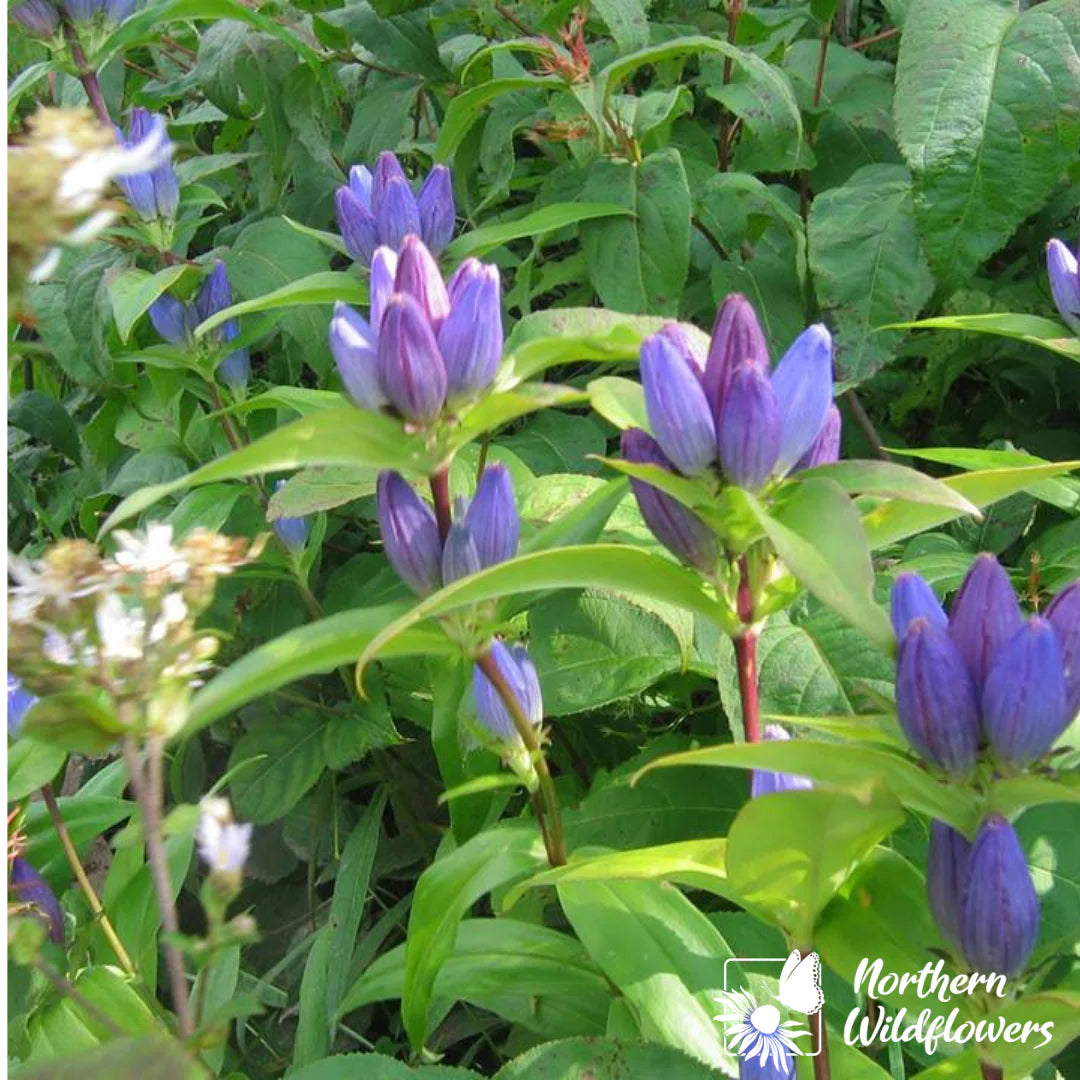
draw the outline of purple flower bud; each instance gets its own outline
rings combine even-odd
[[[822,324],[815,324],[799,335],[772,373],[771,384],[776,396],[781,422],[781,444],[776,469],[777,475],[786,475],[811,448],[825,424],[833,401],[832,340],[828,330]]]
[[[811,779],[803,776],[772,771],[754,769],[751,775],[751,797],[756,798],[763,795],[788,791],[813,789],[813,783]],[[765,727],[764,736],[765,741],[790,741],[791,735],[780,725],[770,724]]]
[[[329,327],[329,344],[340,376],[348,394],[355,404],[366,409],[377,410],[389,402],[380,387],[378,378],[376,340],[368,324],[358,312],[340,301],[335,304],[334,314]]]
[[[948,624],[948,619],[944,610],[931,588],[919,574],[911,571],[905,571],[898,575],[892,587],[890,599],[890,613],[893,629],[898,640],[903,641],[911,622],[916,618],[925,618],[929,623],[944,630]]]
[[[839,409],[834,403],[829,409],[824,425],[808,451],[797,461],[794,472],[836,462],[839,458],[842,421]]]
[[[1020,842],[1012,827],[1005,818],[993,814],[983,822],[971,851],[968,866],[968,881],[960,924],[960,936],[964,956],[974,970],[986,974],[994,973],[1014,977],[1023,971],[1036,943],[1040,918],[1039,903]]]
[[[50,940],[62,946],[65,940],[63,913],[57,898],[43,878],[24,858],[17,856],[12,860],[10,874],[10,891],[16,902],[31,906],[37,915],[48,929]]]
[[[793,1054],[781,1049],[778,1065],[771,1052],[762,1062],[761,1052],[739,1058],[739,1080],[794,1080],[796,1073]]]
[[[385,553],[393,568],[408,587],[422,597],[441,587],[442,546],[434,513],[398,472],[381,472],[377,480],[376,511]]]
[[[485,468],[465,517],[465,523],[475,542],[481,567],[486,568],[513,558],[517,553],[519,541],[520,523],[512,481],[506,466],[499,462]]]
[[[370,207],[364,204],[352,188],[343,186],[336,190],[335,201],[338,226],[347,251],[353,260],[364,265],[369,264],[378,242],[375,219]]]
[[[147,220],[158,218],[171,220],[175,217],[179,202],[179,181],[171,161],[167,161],[150,171],[117,177],[117,182],[140,217]],[[154,137],[154,128],[164,126],[164,118],[150,114],[145,108],[137,107],[132,110],[128,132],[126,136],[117,128],[117,134],[123,147],[130,149],[149,137]]]
[[[350,169],[348,179],[348,186],[361,205],[369,211],[372,211],[372,193],[373,179],[371,171],[365,165],[356,165]]]
[[[388,184],[392,181],[397,180],[408,183],[399,161],[394,153],[390,151],[383,151],[378,155],[370,186],[370,209],[378,217]]]
[[[185,344],[190,342],[195,328],[199,320],[194,308],[167,294],[161,294],[149,307],[149,315],[154,328],[161,337],[173,344]]]
[[[459,521],[452,524],[444,542],[441,566],[443,583],[447,584],[480,571],[482,567],[476,542],[466,523]]]
[[[224,263],[216,259],[212,272],[204,281],[195,301],[194,308],[200,323],[231,306],[233,302],[233,295]],[[247,349],[240,349],[228,355],[218,366],[217,372],[226,383],[235,390],[241,389],[247,382],[250,375],[250,361]],[[209,338],[212,343],[223,344],[235,338],[240,333],[235,319],[229,319],[212,333]]]
[[[57,31],[59,24],[59,14],[55,6],[47,0],[28,0],[9,9],[9,15],[32,36],[43,38],[51,38]]]
[[[62,6],[73,22],[89,22],[101,9],[101,0],[62,0]]]
[[[304,549],[310,529],[310,521],[305,515],[300,517],[278,517],[272,521],[272,526],[277,536],[290,551],[299,552]],[[284,484],[285,480],[278,480],[274,488],[275,492],[280,490]]]
[[[398,257],[396,252],[385,246],[381,246],[376,249],[371,261],[370,276],[370,324],[375,337],[377,337],[387,302],[394,291],[394,283],[398,266]]]
[[[720,307],[713,327],[709,351],[703,378],[703,387],[717,425],[721,416],[728,389],[736,367],[745,360],[749,360],[765,375],[769,375],[770,359],[767,343],[754,309],[745,296],[735,293],[728,296]]]
[[[1080,269],[1076,255],[1061,241],[1055,238],[1050,240],[1047,245],[1047,267],[1052,296],[1060,314],[1074,334],[1080,335]]]
[[[657,540],[683,562],[707,574],[715,573],[720,551],[717,537],[701,518],[688,508],[650,483],[631,477],[631,485],[644,521]],[[623,433],[621,441],[622,456],[630,463],[655,465],[670,472],[674,470],[656,441],[641,429],[629,429]]]
[[[926,881],[930,909],[945,940],[956,950],[960,950],[960,925],[968,876],[968,862],[972,846],[964,835],[941,821],[933,820],[931,824]]]
[[[489,386],[496,374],[501,360],[504,339],[501,317],[500,282],[498,270],[493,264],[486,266],[470,259],[476,265],[476,271],[455,279],[455,289],[449,314],[438,333],[438,341],[447,371],[448,394],[451,398],[475,394]]]
[[[1074,582],[1058,594],[1045,611],[1045,618],[1054,627],[1063,655],[1066,690],[1066,716],[1070,723],[1080,710],[1080,582]]]
[[[982,690],[982,721],[995,761],[1013,769],[1024,768],[1046,753],[1065,729],[1071,717],[1066,714],[1066,689],[1063,654],[1054,627],[1045,619],[1032,616],[997,653],[991,665]]]
[[[216,370],[221,379],[236,393],[246,386],[250,377],[250,357],[247,349],[240,349],[228,355],[221,361]]]
[[[381,205],[376,212],[376,229],[379,243],[398,250],[407,236],[419,234],[420,228],[419,214],[415,197],[407,180],[394,178],[388,181],[382,195]]]
[[[432,253],[438,255],[447,247],[453,234],[455,219],[455,205],[450,171],[445,165],[435,165],[428,174],[421,187],[416,199],[420,224],[420,232],[424,242]]]
[[[966,662],[977,687],[981,688],[997,653],[1018,631],[1022,623],[1022,616],[1017,599],[1007,573],[992,554],[984,553],[978,556],[966,576],[952,606],[949,630],[951,638]]]
[[[729,385],[717,434],[721,467],[728,481],[748,491],[757,491],[768,479],[777,460],[781,443],[780,418],[776,398],[769,380],[751,360],[744,360],[738,364]]]
[[[900,647],[896,683],[896,703],[899,721],[910,743],[925,760],[949,773],[966,774],[973,768],[977,754],[980,732],[976,689],[962,657],[945,630],[920,616],[911,622]]]
[[[232,290],[223,261],[219,259],[214,264],[212,271],[204,280],[195,301],[195,306],[200,322],[205,320],[231,306],[233,302]]]
[[[137,5],[137,0],[104,0],[103,7],[106,21],[118,24],[124,21],[135,9]]]
[[[379,383],[387,398],[406,419],[419,423],[429,422],[439,414],[445,400],[447,383],[445,367],[429,322],[418,302],[409,293],[393,293],[387,304],[377,341],[377,368]]]
[[[36,696],[27,691],[17,677],[9,673],[7,677],[7,721],[8,733],[10,737],[16,737],[20,732],[25,715],[38,700]]]
[[[395,292],[409,294],[417,301],[429,320],[433,330],[437,332],[451,311],[450,297],[438,266],[431,254],[417,235],[409,235],[404,241],[398,260],[394,283]]]
[[[536,671],[524,648],[519,645],[510,650],[496,638],[491,644],[491,653],[499,671],[510,687],[526,718],[534,726],[539,726],[543,719],[542,695]],[[477,664],[473,674],[473,695],[478,717],[482,725],[497,739],[504,742],[518,743],[520,739],[512,717],[497,690]]]
[[[692,358],[681,347],[680,339],[663,329],[645,339],[641,347],[640,366],[647,416],[657,441],[672,464],[686,476],[697,476],[715,461],[717,453],[715,425]]]

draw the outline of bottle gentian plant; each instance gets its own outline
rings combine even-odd
[[[145,220],[161,220],[171,223],[176,215],[180,196],[179,181],[171,159],[149,171],[119,178],[118,183],[138,215]],[[139,106],[132,109],[127,134],[116,128],[116,133],[124,149],[130,149],[142,142],[157,124],[164,124],[164,119],[154,115]]]
[[[1061,240],[1054,238],[1049,241],[1047,247],[1047,269],[1053,299],[1062,318],[1075,335],[1080,335],[1080,268],[1076,254]]]

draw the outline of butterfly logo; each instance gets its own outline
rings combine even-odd
[[[779,979],[779,993],[773,997],[790,1010],[812,1016],[821,1009],[824,1003],[824,995],[821,988],[821,963],[817,952],[810,952],[804,958],[798,949],[793,949],[785,963]]]

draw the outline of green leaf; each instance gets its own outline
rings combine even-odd
[[[627,483],[622,477],[600,484],[569,510],[550,522],[521,545],[520,554],[527,554],[555,548],[589,543],[596,540],[616,510],[627,497]],[[533,500],[540,500],[547,485],[537,484],[523,501],[521,508],[523,519],[532,516],[530,512],[536,504]],[[584,494],[581,479],[575,475],[572,482],[576,493]]]
[[[454,582],[421,601],[378,633],[363,652],[358,663],[360,671],[402,633],[426,618],[433,618],[461,607],[515,593],[542,591],[554,588],[583,587],[611,588],[683,606],[710,619],[720,618],[719,606],[705,592],[697,576],[662,557],[621,545],[597,544],[565,547],[523,555]]]
[[[323,270],[290,282],[266,294],[236,303],[213,314],[196,328],[195,335],[201,337],[231,319],[247,314],[307,305],[326,305],[341,301],[358,305],[368,303],[368,288],[353,273]]]
[[[747,802],[731,827],[726,852],[727,876],[748,907],[764,914],[788,933],[795,946],[805,950],[812,944],[816,919],[843,881],[878,842],[903,823],[905,814],[896,798],[883,788],[871,787],[860,795],[820,790],[782,792]]]
[[[354,1053],[334,1055],[289,1073],[290,1080],[359,1080],[361,1076],[365,1080],[483,1080],[478,1074],[465,1069],[442,1065],[424,1065],[412,1067],[396,1059],[375,1053]]]
[[[1018,492],[1030,489],[1042,481],[1080,469],[1080,460],[1046,464],[981,470],[947,478],[943,482],[978,507],[983,508]],[[876,550],[961,516],[955,510],[900,500],[888,500],[866,513],[861,521],[871,548]]]
[[[623,1080],[627,1078],[643,1078],[663,1077],[667,1080],[715,1080],[715,1070],[672,1048],[654,1043],[630,1042],[612,1038],[602,1039],[582,1039],[548,1042],[532,1049],[505,1065],[496,1075],[495,1080],[567,1080],[588,1077],[592,1080]]]
[[[133,1038],[116,1038],[103,1035],[101,1045],[90,1045],[78,1050],[81,1037],[69,1042],[67,1035],[82,1024],[72,1009],[71,1024],[63,1028],[60,1045],[68,1053],[14,1065],[9,1075],[14,1080],[85,1080],[89,1077],[108,1077],[112,1080],[177,1080],[195,1080],[206,1073],[201,1067],[194,1064],[182,1045],[165,1033]]]
[[[1080,73],[1075,62],[1080,30],[1074,7],[1068,0],[1055,0],[1026,10],[988,0],[911,0],[898,57],[894,108],[899,145],[915,177],[916,212],[927,253],[938,277],[946,283],[961,284],[1007,240],[1024,219],[1039,209],[1073,163],[1080,130],[1080,112],[1061,106],[1080,97]]]
[[[24,735],[76,753],[97,755],[113,747],[124,729],[116,715],[111,701],[103,694],[98,696],[70,691],[51,695],[37,701],[25,714],[22,731]]]
[[[603,1035],[614,992],[576,939],[554,930],[509,918],[464,919],[459,928],[452,954],[438,972],[433,993],[438,1008],[461,1000],[525,1026],[548,1038],[572,1034]],[[344,1014],[372,1002],[401,997],[405,974],[406,946],[398,946],[377,958],[351,988],[341,1008]]]
[[[808,776],[815,780],[857,791],[879,778],[907,808],[941,819],[968,834],[974,833],[979,811],[974,793],[966,789],[937,780],[912,761],[893,752],[861,745],[800,738],[785,742],[771,741],[757,743],[725,744],[663,756],[640,770],[635,780],[654,769],[676,766],[715,766],[768,770]]]
[[[436,978],[440,969],[452,953],[460,922],[475,902],[490,891],[523,876],[543,864],[545,858],[542,844],[533,823],[501,826],[481,833],[434,863],[420,877],[414,891],[408,931],[404,981],[402,993],[402,1016],[410,1042],[415,1049],[422,1047],[429,1032],[429,1013]]]
[[[946,507],[981,518],[978,507],[959,492],[945,483],[917,470],[891,462],[867,460],[840,461],[800,472],[799,480],[823,478],[835,481],[847,494],[866,494],[896,498],[911,502]]]
[[[644,48],[649,43],[649,25],[646,13],[646,4],[641,0],[592,0],[591,7],[607,27],[621,54]]]
[[[232,775],[230,789],[235,810],[239,818],[259,824],[277,820],[287,813],[318,780],[326,766],[323,751],[324,722],[311,714],[295,710],[283,716],[264,716],[262,721],[236,742],[229,759],[228,770]],[[240,770],[236,767],[245,762],[251,763]]]
[[[1080,340],[1061,324],[1038,316],[1020,313],[990,313],[981,315],[949,315],[880,327],[881,330],[900,329],[937,329],[981,333],[1001,336],[1043,348],[1080,362]]]
[[[124,270],[108,281],[107,288],[118,330],[122,341],[126,344],[136,323],[155,301],[194,268],[185,262],[162,268],[154,274],[132,268]]]
[[[873,598],[873,571],[867,539],[857,512],[848,497],[832,480],[811,479],[798,482],[789,497],[783,499],[770,513],[749,495],[746,500],[786,566],[820,600],[841,614],[887,652],[894,650],[895,638],[888,618]]]
[[[184,733],[190,734],[227,715],[252,700],[308,675],[333,671],[336,667],[354,662],[374,636],[401,611],[400,603],[338,613],[290,631],[254,649],[215,677],[194,695]],[[458,651],[440,631],[411,630],[398,644],[406,653],[448,653]],[[391,647],[388,651],[392,656],[397,648]]]
[[[315,940],[306,961],[299,991],[299,1011],[296,1033],[293,1045],[292,1069],[299,1069],[306,1065],[326,1058],[330,1049],[329,1006],[327,995],[327,968],[330,952],[331,928],[328,924],[315,932]]]
[[[267,519],[272,521],[280,517],[301,517],[335,508],[374,494],[376,489],[377,470],[366,467],[354,468],[332,467],[303,470],[288,479],[281,488],[275,490],[268,502]]]
[[[422,440],[417,436],[404,434],[400,423],[388,417],[348,407],[317,412],[294,421],[243,447],[184,476],[135,491],[114,509],[102,527],[102,535],[167,496],[192,486],[309,466],[344,466],[400,469],[409,472],[430,473],[436,466]]]
[[[345,992],[360,924],[366,905],[374,862],[382,829],[382,820],[387,798],[386,787],[379,790],[350,834],[342,854],[336,878],[328,925],[328,952],[326,960],[325,1017],[337,1017]]]
[[[591,406],[603,417],[620,430],[637,427],[647,431],[649,426],[641,384],[630,379],[617,376],[603,376],[588,382]]]
[[[809,263],[818,301],[835,326],[837,379],[854,384],[869,378],[890,359],[901,334],[874,332],[878,326],[916,316],[933,292],[934,280],[921,249],[915,223],[910,175],[904,166],[871,164],[858,170],[844,185],[824,191],[814,199],[808,223]]]
[[[54,778],[65,763],[67,756],[67,750],[51,742],[39,741],[24,733],[9,746],[7,761],[7,799],[9,803],[25,799]]]
[[[88,793],[85,789],[75,796],[60,796],[57,802],[73,843],[80,855],[84,859],[93,841],[100,835],[130,817],[134,805],[119,798]],[[71,881],[70,866],[43,801],[32,801],[27,808],[25,829],[28,839],[24,854],[56,893],[62,891]]]
[[[582,229],[582,239],[589,279],[606,307],[625,312],[653,312],[674,317],[688,273],[691,199],[681,155],[673,147],[652,154],[639,165],[602,158],[593,163],[582,197],[594,201],[606,198],[625,208],[632,217],[603,219],[587,223]]]
[[[652,881],[573,882],[563,881],[557,886],[560,903],[577,936],[598,965],[635,1008],[644,1037],[677,1048],[724,1072],[734,1071],[738,1060],[725,1048],[721,1028],[712,1018],[714,994],[723,988],[724,961],[733,955],[715,926],[678,891]]]
[[[70,415],[56,399],[41,391],[29,390],[19,394],[10,403],[8,409],[8,425],[24,430],[32,437],[51,446],[77,464],[82,462],[82,453],[78,430]]]
[[[631,210],[625,206],[607,202],[566,202],[549,204],[511,221],[481,227],[462,233],[447,248],[446,257],[453,262],[460,261],[469,256],[480,257],[512,240],[525,237],[540,236],[580,222],[631,214]]]

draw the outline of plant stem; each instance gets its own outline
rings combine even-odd
[[[90,65],[74,27],[65,21],[64,26],[64,35],[69,47],[72,59],[76,66],[79,76],[91,105],[102,124],[112,130],[112,122],[104,98],[97,72]]]
[[[980,1061],[980,1069],[982,1080],[1003,1080],[1004,1074],[1002,1067],[984,1061]]]
[[[429,480],[440,537],[444,542],[450,529],[452,520],[449,485],[449,466],[445,465],[431,474]]]
[[[760,705],[756,654],[757,632],[753,626],[753,599],[750,587],[748,562],[745,556],[739,560],[740,572],[740,581],[737,594],[737,612],[745,627],[744,632],[734,639],[737,661],[737,670],[743,716],[744,737],[746,742],[753,743],[760,741]]]
[[[85,871],[61,813],[51,784],[47,784],[40,790],[55,831],[59,838],[73,873],[108,942],[125,973],[131,976],[136,976],[136,969],[104,910],[102,905]]]
[[[161,829],[162,769],[163,746],[160,738],[152,737],[148,743],[149,781],[143,774],[138,749],[133,737],[127,736],[123,745],[124,756],[133,790],[140,808],[147,855],[157,896],[162,925],[168,935],[178,935],[179,926],[172,895],[172,886]],[[172,998],[181,1037],[188,1037],[194,1031],[182,955],[175,944],[165,943],[164,948]]]
[[[558,796],[545,757],[541,751],[535,730],[524,713],[516,696],[504,677],[490,649],[476,658],[476,662],[495,688],[511,716],[523,743],[534,761],[539,780],[540,794],[547,819],[546,827],[542,816],[538,819],[550,862],[554,866],[567,864],[567,855]]]
[[[831,33],[831,20],[823,28],[820,39],[818,65],[816,73],[813,97],[813,104],[815,108],[819,106],[821,101],[828,49]]]
[[[817,1015],[817,1024],[811,1024],[811,1031],[812,1045],[811,1049],[814,1075],[815,1080],[831,1080],[830,1066],[829,1064],[827,1035],[825,1029],[824,1013],[822,1009]]]
[[[891,455],[884,449],[882,441],[872,421],[854,390],[847,390],[844,395],[853,416],[869,442],[875,454],[884,460],[889,461],[893,460]]]
[[[727,173],[730,163],[730,146],[734,130],[730,114],[727,109],[722,109],[719,137],[719,170]],[[734,46],[737,38],[738,22],[743,9],[742,0],[728,0],[728,25],[727,40],[728,44]],[[723,82],[725,86],[731,82],[733,67],[732,57],[725,57],[723,69]]]
[[[900,32],[898,27],[892,27],[866,38],[851,44],[850,48],[854,50],[858,50],[866,47],[872,44],[886,40],[895,36]]]

